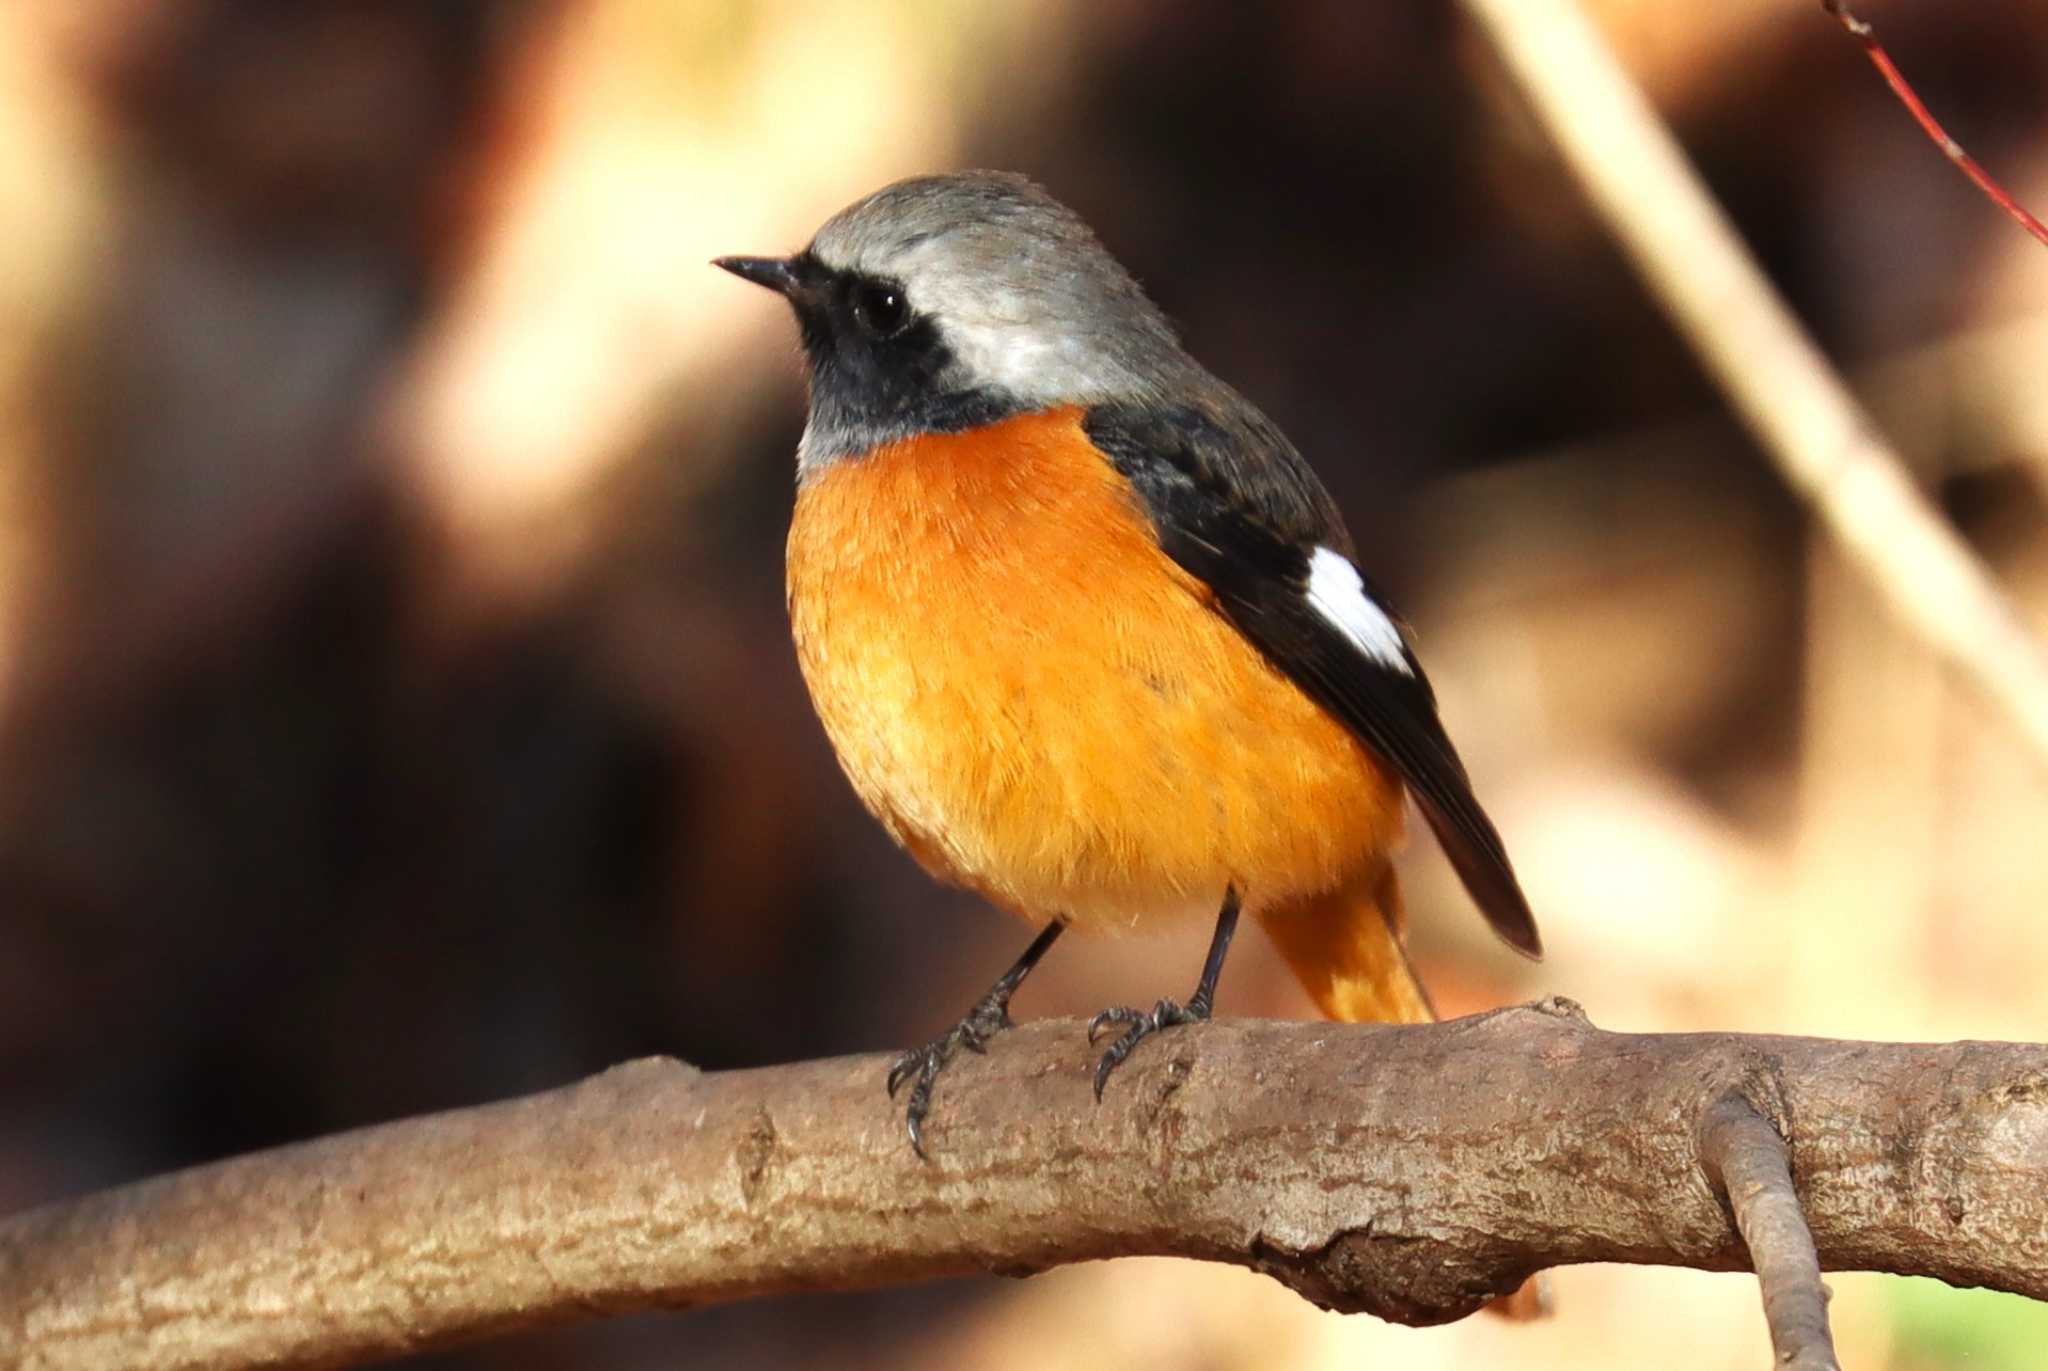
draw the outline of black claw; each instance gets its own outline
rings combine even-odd
[[[936,1067],[932,1073],[920,1077],[910,1096],[906,1113],[906,1124],[909,1140],[915,1154],[923,1161],[930,1161],[923,1144],[922,1126],[929,1109],[932,1085],[936,1072]]]
[[[927,1068],[927,1060],[933,1046],[929,1045],[903,1054],[891,1068],[886,1081],[887,1094],[893,1099],[904,1083],[914,1075],[922,1074]]]
[[[1142,1016],[1139,1012],[1127,1007],[1112,1007],[1097,1014],[1090,1022],[1088,1029],[1088,1040],[1091,1045],[1095,1044],[1107,1029],[1114,1025],[1137,1022]]]
[[[1209,950],[1197,987],[1185,1008],[1173,1000],[1161,999],[1148,1015],[1129,1008],[1113,1008],[1102,1011],[1089,1024],[1089,1040],[1092,1046],[1108,1026],[1121,1023],[1128,1027],[1104,1053],[1094,1074],[1094,1093],[1099,1104],[1109,1076],[1145,1038],[1170,1027],[1210,1019],[1216,986],[1240,913],[1240,898],[1234,885],[1226,889]]]
[[[1161,999],[1149,1014],[1122,1007],[1104,1010],[1090,1023],[1090,1043],[1097,1041],[1098,1029],[1113,1023],[1121,1023],[1129,1025],[1103,1054],[1098,1063],[1093,1080],[1095,1096],[1099,1104],[1110,1075],[1145,1038],[1171,1027],[1208,1020],[1210,1016],[1209,1004],[1199,996],[1184,1007],[1171,999]]]
[[[922,1141],[922,1122],[928,1112],[932,1084],[945,1059],[940,1050],[945,1040],[941,1040],[904,1054],[892,1067],[886,1082],[889,1096],[893,1099],[904,1084],[915,1078],[916,1082],[907,1101],[906,1119],[907,1129],[912,1148],[920,1158],[926,1158]]]
[[[885,1083],[892,1100],[906,1082],[915,1081],[907,1102],[906,1123],[913,1150],[922,1158],[926,1158],[922,1140],[922,1125],[929,1111],[934,1084],[941,1071],[963,1048],[984,1055],[988,1039],[1011,1024],[1001,1005],[992,1005],[986,998],[945,1035],[922,1047],[906,1053],[893,1065]]]
[[[885,1083],[892,1100],[905,1083],[916,1080],[906,1104],[906,1126],[913,1151],[923,1160],[929,1160],[923,1145],[922,1127],[930,1108],[934,1085],[940,1073],[962,1048],[985,1055],[989,1039],[1013,1025],[1007,1007],[1011,995],[1065,926],[1057,921],[1047,926],[1004,977],[950,1031],[926,1045],[906,1053],[893,1064]]]

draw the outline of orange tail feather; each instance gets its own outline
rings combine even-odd
[[[1392,863],[1382,861],[1363,880],[1299,903],[1265,911],[1260,920],[1306,990],[1328,1019],[1340,1022],[1426,1023],[1437,1016],[1407,957],[1403,937],[1406,919]]]

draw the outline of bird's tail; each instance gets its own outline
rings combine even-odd
[[[1408,960],[1404,937],[1406,919],[1392,863],[1383,860],[1363,878],[1333,891],[1263,912],[1260,920],[1310,996],[1328,1019],[1340,1022],[1428,1023],[1436,1019],[1434,1008]]]
[[[1261,912],[1261,922],[1306,990],[1327,1018],[1340,1022],[1429,1023],[1438,1015],[1408,958],[1404,937],[1406,920],[1395,870],[1384,860],[1362,878],[1332,892]],[[1518,1320],[1540,1317],[1550,1311],[1547,1284],[1540,1272],[1514,1293],[1495,1300],[1486,1307],[1496,1314]]]

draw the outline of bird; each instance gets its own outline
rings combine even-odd
[[[1335,501],[1279,426],[1185,351],[1171,322],[1080,218],[1032,180],[1012,172],[965,171],[897,180],[839,211],[794,255],[717,257],[714,265],[783,296],[795,313],[809,385],[786,562],[787,605],[802,678],[847,779],[880,824],[927,871],[1039,926],[1026,951],[950,1030],[897,1060],[885,1081],[920,1158],[936,1082],[961,1051],[981,1051],[1009,1025],[1011,996],[1066,929],[1112,933],[1214,914],[1214,934],[1191,997],[1105,1010],[1088,1025],[1097,1101],[1116,1070],[1147,1038],[1212,1017],[1218,980],[1242,912],[1262,925],[1321,1012],[1332,1021],[1430,1022],[1436,1015],[1405,951],[1406,919],[1394,862],[1411,796],[1479,911],[1510,947],[1539,958],[1539,932],[1504,845],[1446,732],[1407,626],[1366,578]]]

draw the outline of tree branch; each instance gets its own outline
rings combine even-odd
[[[1826,1315],[1827,1295],[1814,1242],[1803,1216],[1791,1176],[1787,1146],[1775,1127],[1743,1093],[1731,1091],[1709,1106],[1701,1124],[1701,1162],[1707,1177],[1727,1199],[1758,1275],[1777,1364],[1793,1371],[1840,1371]]]
[[[1733,1092],[1783,1136],[1821,1265],[1916,1273],[2048,1298],[2048,1047],[1970,1043],[1926,1047],[1739,1035],[1620,1035],[1595,1030],[1564,1000],[1440,1025],[1395,1027],[1237,1022],[1188,1027],[1145,1047],[1095,1106],[1081,1025],[1063,1020],[1021,1027],[946,1077],[930,1123],[931,1164],[916,1160],[881,1085],[888,1061],[879,1055],[709,1075],[663,1060],[637,1062],[547,1094],[386,1125],[198,1168],[0,1221],[0,1364],[38,1369],[321,1367],[401,1354],[510,1329],[793,1290],[868,1287],[970,1272],[1022,1273],[1115,1255],[1168,1254],[1234,1262],[1265,1271],[1323,1305],[1420,1325],[1457,1318],[1546,1265],[1607,1260],[1740,1270],[1746,1251],[1700,1161],[1711,1109]]]

